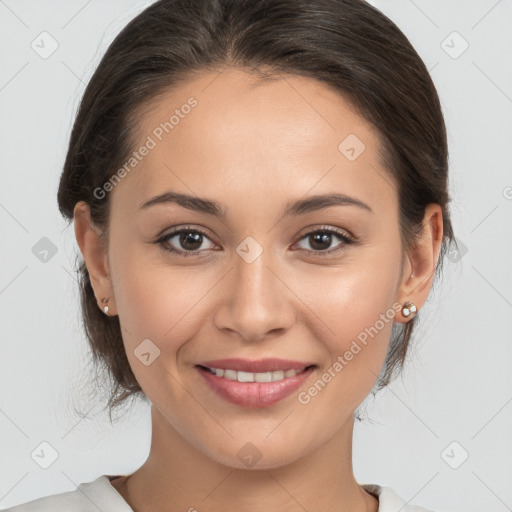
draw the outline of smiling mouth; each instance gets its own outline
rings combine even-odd
[[[276,359],[257,362],[237,359],[204,362],[195,366],[207,386],[218,396],[226,401],[239,407],[252,408],[269,407],[290,396],[308,381],[318,367],[317,365]],[[232,366],[245,368],[242,370],[235,370]],[[245,371],[251,368],[260,371],[256,372]],[[218,368],[214,365],[223,366],[225,368]]]

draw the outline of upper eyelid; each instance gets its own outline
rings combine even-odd
[[[162,234],[158,235],[157,240],[159,240],[177,235],[183,232],[197,232],[207,237],[213,242],[212,237],[207,233],[208,229],[200,227],[192,227],[184,226],[180,227],[174,228],[167,232],[164,231]]]
[[[351,239],[355,239],[357,238],[344,228],[338,228],[333,226],[323,225],[316,226],[307,226],[298,236],[301,238],[312,233],[326,231],[334,233],[334,234],[343,235]],[[163,232],[157,236],[157,240],[166,237],[188,231],[193,232],[198,232],[214,241],[207,232],[208,228],[189,226],[185,225],[185,226],[173,228],[167,232]]]
[[[299,235],[297,235],[301,238],[308,235],[312,233],[327,231],[341,236],[345,236],[351,240],[355,240],[357,238],[347,230],[343,228],[325,225],[321,225],[319,226],[309,226],[303,229],[306,230]]]

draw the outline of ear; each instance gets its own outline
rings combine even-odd
[[[116,315],[115,303],[108,262],[108,257],[106,248],[102,239],[100,230],[91,221],[89,205],[82,200],[75,205],[74,212],[74,224],[75,236],[89,273],[92,287],[100,310],[103,311],[105,304],[101,303],[103,298],[108,298],[109,316]]]
[[[432,203],[427,206],[423,220],[423,230],[414,246],[404,254],[401,282],[398,291],[398,301],[401,305],[406,302],[411,302],[415,304],[418,312],[425,302],[431,289],[443,239],[443,223],[442,210],[440,205]],[[397,322],[405,323],[415,315],[405,317],[400,313],[395,317]]]

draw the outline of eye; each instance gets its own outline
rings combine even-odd
[[[213,244],[206,233],[200,229],[187,226],[177,229],[175,229],[159,238],[156,243],[160,245],[165,251],[186,257],[196,255],[208,249],[204,247],[205,240],[209,240]],[[357,242],[345,233],[333,228],[323,227],[307,233],[300,239],[299,243],[303,240],[310,245],[311,249],[307,249],[299,248],[299,251],[315,257],[322,257],[327,255],[345,250],[347,245]],[[333,235],[342,242],[333,249],[327,250],[333,241]]]
[[[308,250],[300,249],[301,252],[306,252],[315,257],[321,257],[325,255],[339,252],[345,250],[347,245],[355,243],[355,240],[350,237],[346,234],[336,229],[330,228],[322,228],[317,230],[311,231],[301,238],[301,242],[303,240],[312,247],[312,250]],[[333,235],[343,242],[333,249],[327,250],[333,241]]]
[[[187,256],[196,255],[203,250],[206,250],[203,244],[205,239],[209,239],[208,235],[200,229],[188,227],[185,227],[171,231],[159,238],[156,243],[157,243],[165,250],[172,253],[176,253],[183,256]],[[182,246],[177,248],[171,244],[171,240],[176,238],[173,244]]]

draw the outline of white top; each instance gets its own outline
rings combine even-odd
[[[99,512],[134,512],[110,482],[119,476],[103,475],[88,483],[81,483],[75,490],[39,498],[26,503],[3,510],[3,512]],[[379,498],[379,505],[378,512],[432,512],[424,508],[408,504],[389,487],[385,487],[375,484],[360,484],[365,490]]]

